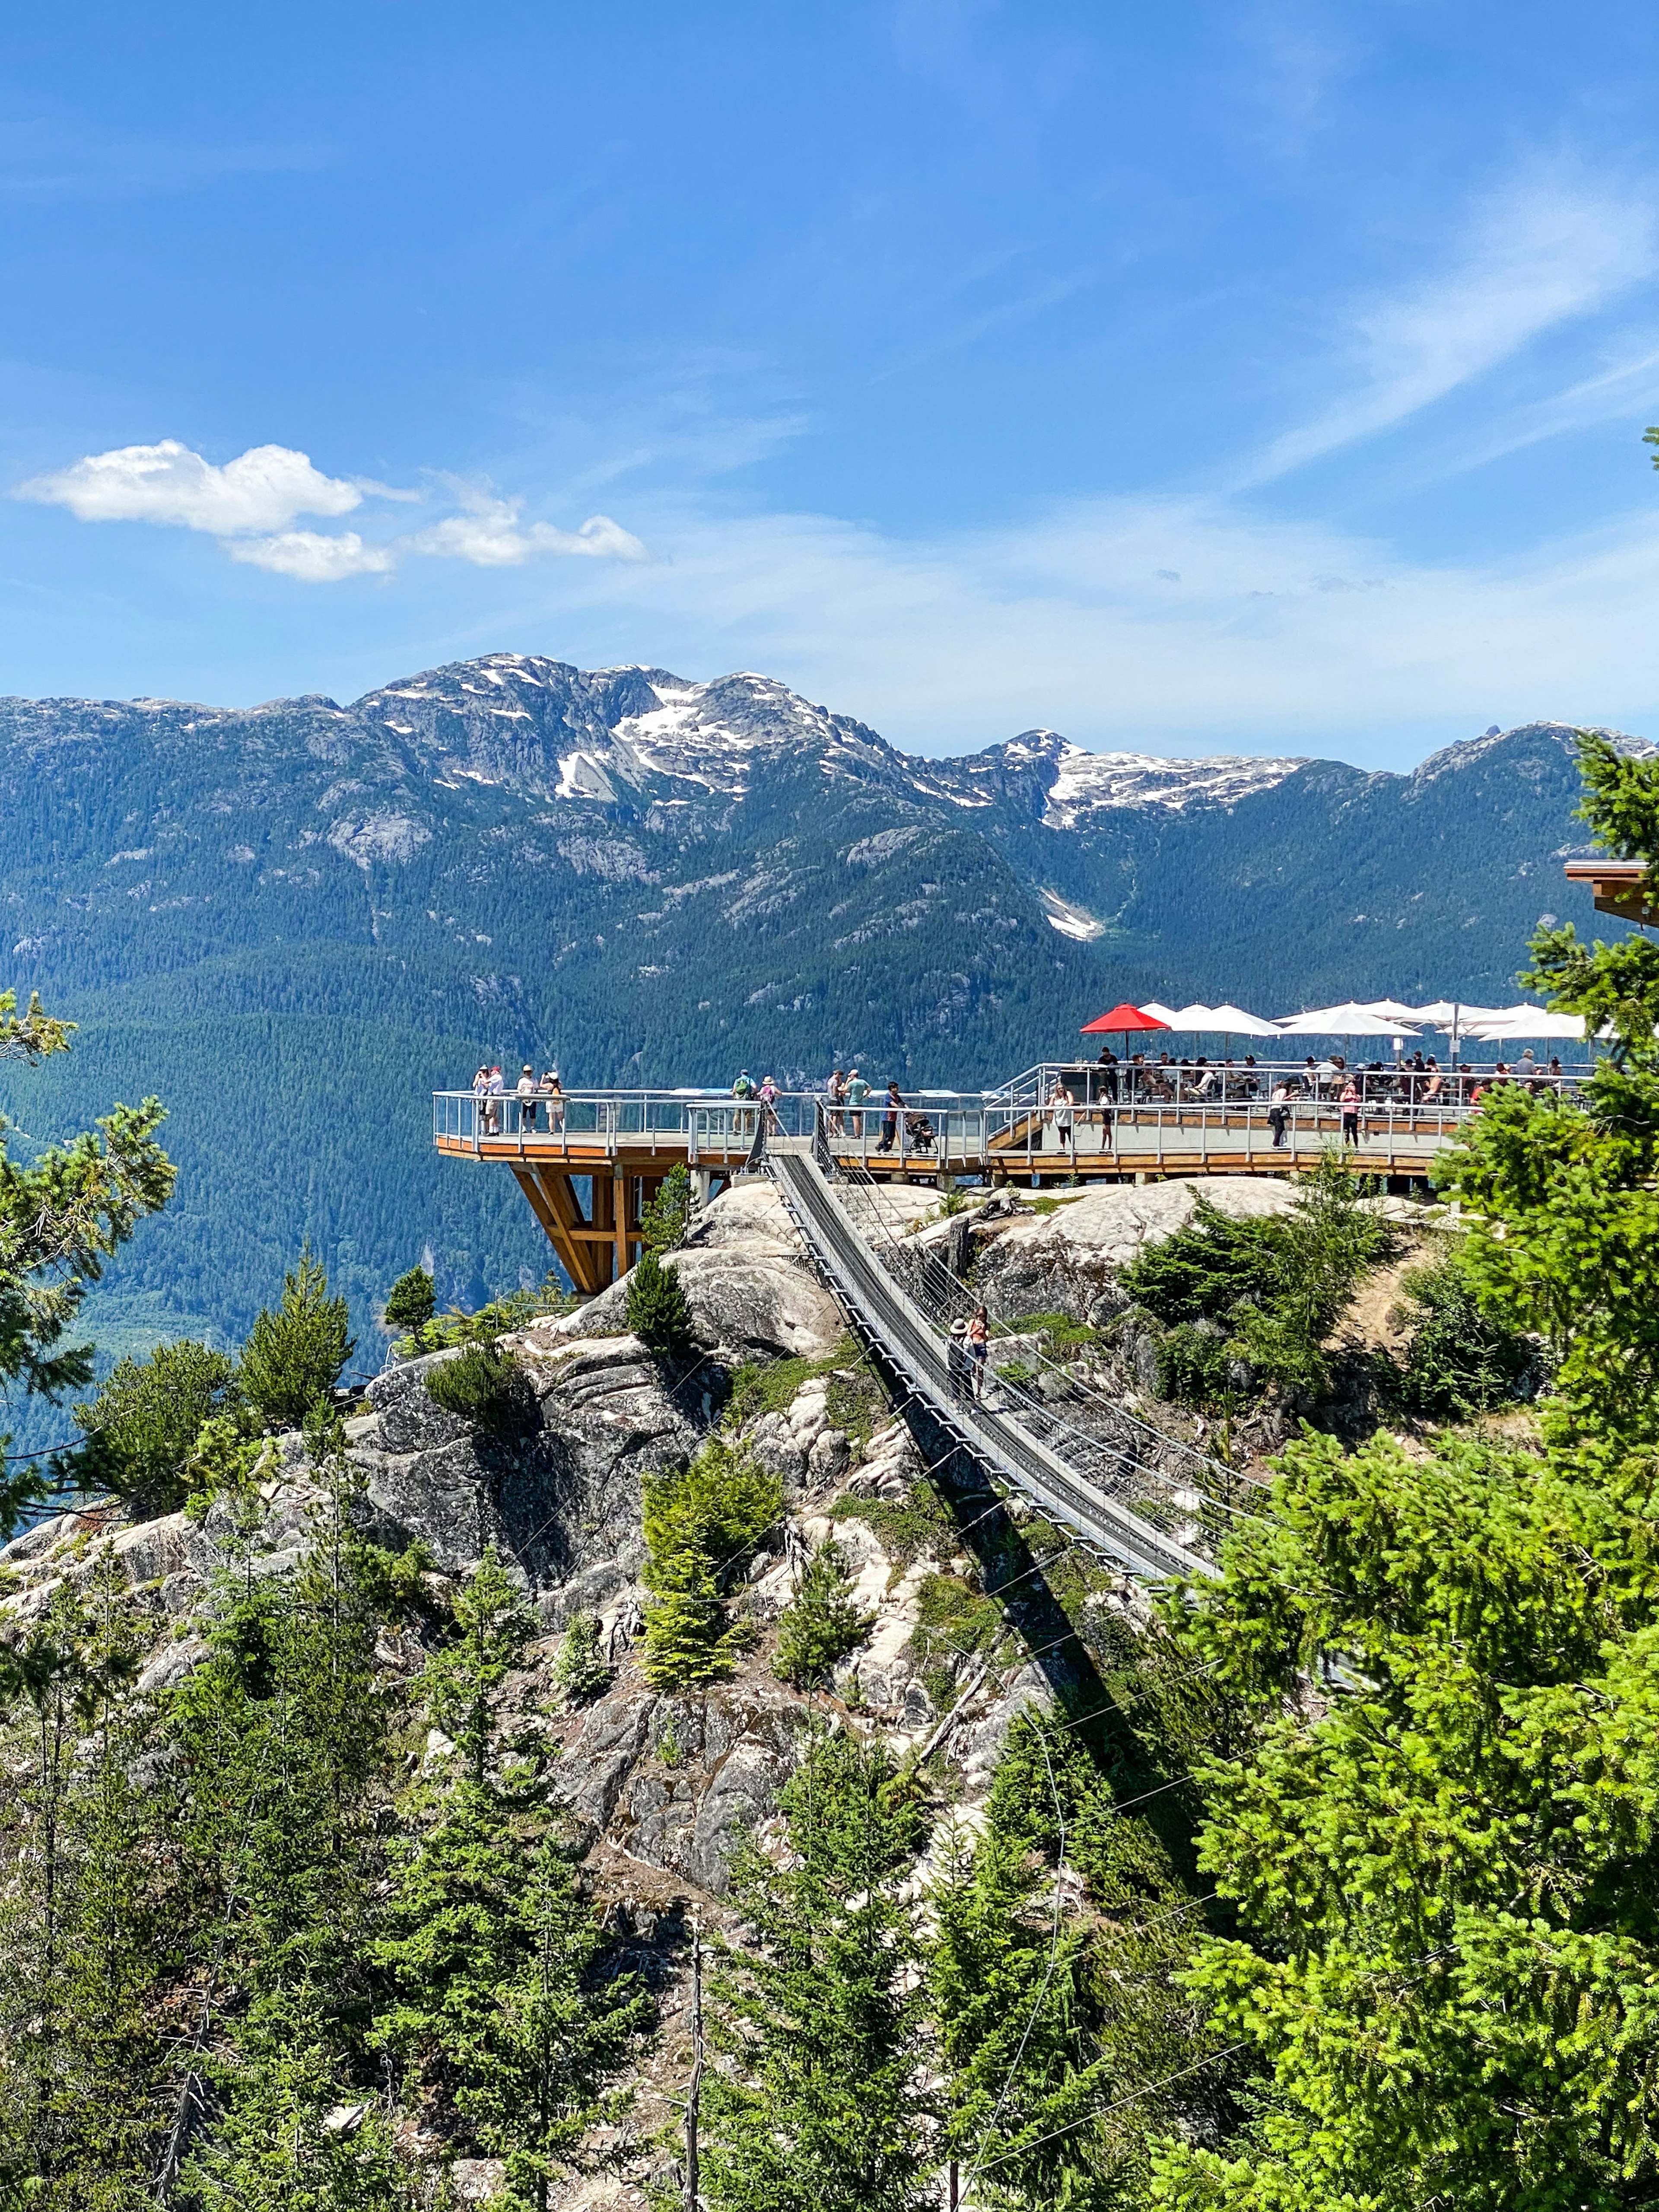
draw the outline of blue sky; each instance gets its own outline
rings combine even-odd
[[[693,678],[757,668],[921,750],[963,750],[1042,723],[1098,749],[1319,752],[1392,768],[1489,726],[1547,716],[1659,733],[1659,490],[1640,434],[1659,414],[1659,18],[1651,9],[1350,0],[1340,5],[957,4],[497,6],[88,7],[11,15],[1,110],[0,690],[29,695],[173,696],[236,704],[302,690],[348,698],[400,673],[490,649],[665,665]]]

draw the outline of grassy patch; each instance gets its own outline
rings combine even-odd
[[[786,1411],[805,1382],[816,1377],[834,1376],[829,1393],[830,1418],[838,1426],[847,1426],[836,1417],[836,1382],[842,1382],[842,1395],[848,1395],[848,1387],[836,1371],[855,1366],[862,1370],[862,1355],[854,1339],[845,1335],[830,1356],[817,1360],[798,1358],[744,1364],[734,1370],[725,1417],[728,1425],[742,1426],[769,1413]],[[879,1389],[870,1376],[869,1386],[879,1400]]]
[[[831,1520],[859,1519],[869,1526],[890,1559],[902,1570],[923,1554],[946,1559],[955,1552],[958,1540],[955,1526],[937,1492],[926,1481],[917,1483],[903,1499],[847,1496],[838,1499],[831,1510]]]
[[[957,1576],[935,1573],[925,1577],[918,1593],[918,1621],[908,1646],[921,1669],[925,1687],[936,1706],[945,1709],[953,1700],[956,1662],[986,1655],[1003,1627],[1003,1609],[998,1601],[976,1591]]]

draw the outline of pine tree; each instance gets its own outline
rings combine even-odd
[[[641,1672],[654,1688],[671,1692],[724,1679],[732,1670],[741,1644],[732,1638],[725,1607],[716,1586],[706,1546],[689,1539],[662,1559],[648,1561],[644,1575],[651,1595],[646,1607]]]
[[[222,1414],[235,1395],[235,1364],[229,1356],[201,1343],[185,1340],[159,1346],[143,1361],[128,1357],[118,1361],[93,1401],[74,1407],[76,1419],[88,1436],[82,1478],[113,1490],[147,1512],[169,1511],[184,1500],[187,1487],[185,1470],[204,1422]]]
[[[692,1189],[689,1170],[684,1162],[677,1162],[664,1177],[656,1195],[643,1210],[641,1218],[641,1236],[647,1251],[659,1255],[677,1248],[684,1240],[692,1212]]]
[[[384,1321],[387,1328],[407,1332],[417,1331],[433,1318],[435,1309],[435,1293],[433,1278],[423,1267],[417,1266],[408,1270],[395,1281],[388,1295],[384,1310]]]
[[[689,1303],[674,1270],[664,1265],[654,1249],[646,1249],[628,1278],[626,1314],[629,1328],[652,1350],[672,1358],[682,1356],[693,1340],[693,1322]]]
[[[261,2037],[215,2071],[221,2113],[193,2146],[183,2171],[181,2195],[203,2212],[412,2212],[418,2200],[396,2148],[390,2118],[382,2107],[342,2084],[318,2027],[301,2014],[280,2036]]]
[[[728,1673],[749,1639],[743,1625],[732,1626],[720,1593],[720,1576],[738,1571],[761,1534],[777,1520],[781,1506],[781,1481],[748,1455],[714,1437],[688,1467],[647,1478],[642,1523],[648,1552],[642,1577],[651,1595],[646,1609],[643,1671],[655,1687],[671,1690],[719,1680]]]
[[[779,1797],[788,1826],[789,1860],[777,1868],[751,1845],[733,1863],[733,1898],[757,1940],[742,1954],[726,1948],[711,1985],[711,2039],[727,2063],[703,2076],[702,2191],[709,2212],[908,2212],[935,2201],[928,2179],[935,2158],[936,2097],[929,2083],[921,1951],[914,1912],[903,1890],[927,1826],[915,1781],[877,1747],[865,1748],[845,1733],[817,1738]]]
[[[511,2202],[545,2212],[549,2180],[598,2113],[602,2083],[621,2064],[646,2002],[634,1987],[595,1974],[600,1930],[557,1848],[554,1819],[536,1757],[520,1755],[500,1706],[500,1692],[536,1628],[534,1619],[492,1553],[474,1573],[458,1605],[459,1640],[427,1667],[422,1682],[428,1719],[453,1740],[455,1753],[412,1793],[376,1957],[396,1991],[377,2021],[376,2039],[410,2063],[456,2132],[507,2157]]]
[[[827,1538],[813,1552],[798,1581],[793,1602],[781,1613],[774,1670],[778,1677],[800,1689],[826,1682],[835,1665],[864,1641],[874,1624],[875,1614],[860,1612],[854,1601],[854,1585],[847,1571],[844,1555],[833,1538]]]
[[[325,1400],[356,1347],[349,1332],[347,1302],[343,1296],[330,1297],[325,1269],[305,1249],[295,1268],[286,1274],[279,1309],[263,1309],[255,1319],[241,1356],[239,1377],[244,1395],[268,1427],[275,1431],[298,1429],[318,1401]]]

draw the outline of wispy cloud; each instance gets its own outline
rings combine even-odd
[[[1659,519],[1504,562],[1412,564],[1377,541],[1321,526],[1249,514],[1224,502],[1149,499],[1071,503],[1014,527],[902,542],[824,515],[653,514],[647,532],[660,557],[634,568],[562,568],[556,590],[489,609],[487,635],[556,642],[561,654],[605,661],[647,656],[694,677],[757,666],[860,714],[898,743],[958,751],[1041,722],[1091,745],[1178,752],[1228,748],[1414,756],[1453,736],[1534,717],[1620,722],[1654,700],[1650,611],[1659,589]]]
[[[522,499],[507,500],[459,486],[457,490],[463,511],[403,540],[403,549],[411,553],[453,556],[483,567],[519,566],[540,553],[642,561],[647,552],[641,542],[608,516],[593,514],[573,533],[544,523],[521,524]]]
[[[1353,308],[1340,362],[1346,370],[1345,395],[1271,442],[1243,466],[1234,482],[1237,489],[1264,484],[1328,454],[1390,429],[1493,369],[1547,332],[1603,307],[1653,275],[1656,266],[1656,210],[1650,196],[1607,191],[1541,175],[1491,199],[1478,210],[1457,251],[1437,273],[1394,295]]]
[[[33,478],[16,488],[15,498],[62,507],[85,522],[133,521],[182,527],[214,535],[232,559],[301,581],[328,582],[393,572],[404,555],[446,557],[486,568],[517,566],[544,554],[637,562],[647,557],[641,542],[606,514],[593,514],[573,532],[520,519],[524,503],[441,477],[461,511],[400,538],[368,542],[356,531],[331,534],[287,527],[301,515],[337,517],[359,508],[366,496],[403,502],[423,495],[363,477],[332,478],[316,469],[306,453],[274,444],[254,448],[222,465],[214,465],[176,440],[84,456],[68,468]]]
[[[331,158],[326,149],[308,143],[216,143],[94,129],[69,115],[15,115],[0,119],[0,198],[41,202],[135,198],[195,191],[231,177],[304,173],[322,168]]]
[[[226,541],[224,548],[233,560],[306,582],[332,582],[362,574],[386,574],[397,568],[397,555],[391,546],[367,544],[356,531],[332,534],[290,530],[266,537]]]

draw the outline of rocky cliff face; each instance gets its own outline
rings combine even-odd
[[[845,1726],[939,1756],[946,1797],[971,1817],[989,1788],[1009,1723],[1022,1706],[1060,1699],[1093,1711],[1103,1695],[1094,1669],[1142,1614],[1141,1595],[1073,1550],[1022,1502],[931,1486],[915,1443],[851,1346],[769,1185],[743,1182],[705,1211],[675,1263],[688,1285],[698,1340],[694,1369],[669,1375],[627,1329],[616,1293],[507,1340],[526,1380],[514,1429],[491,1436],[436,1405],[424,1385],[434,1359],[408,1363],[380,1377],[347,1433],[365,1480],[371,1533],[394,1549],[422,1541],[434,1561],[431,1595],[441,1601],[492,1545],[534,1600],[546,1632],[506,1694],[557,1754],[554,1784],[614,1925],[649,1967],[673,2029],[686,1911],[696,1903],[710,1926],[726,1925],[732,1850],[745,1833],[770,1841],[775,1796],[811,1725]],[[734,1437],[783,1478],[785,1515],[762,1539],[735,1598],[752,1627],[755,1646],[733,1678],[698,1693],[661,1694],[641,1674],[641,1488],[651,1473],[687,1460],[723,1417],[734,1371],[745,1367],[766,1385]],[[179,1514],[131,1526],[112,1507],[66,1514],[29,1532],[0,1554],[0,1636],[15,1637],[63,1583],[82,1583],[111,1558],[150,1621],[154,1638],[135,1693],[162,1697],[200,1662],[213,1578],[229,1564],[279,1575],[300,1562],[318,1494],[299,1437],[284,1437],[252,1533],[222,1504],[198,1524]],[[933,1219],[932,1194],[898,1194],[917,1253],[953,1238],[1000,1318],[1119,1310],[1115,1269],[1190,1215],[1194,1191],[1176,1185],[1094,1193],[1042,1215],[1006,1194],[971,1216]],[[771,1673],[776,1623],[809,1548],[831,1534],[840,1544],[871,1632],[827,1691],[799,1694]],[[1102,1432],[1124,1451],[1178,1476],[1194,1424],[1136,1396],[1133,1374],[1102,1354],[1099,1372],[1120,1397]],[[571,1705],[556,1688],[553,1669],[562,1630],[578,1610],[597,1613],[612,1680],[594,1702]],[[638,2139],[669,2118],[681,2051],[673,2031],[636,2082]],[[1281,1186],[1209,1182],[1206,1194],[1235,1212],[1282,1205]],[[426,1656],[419,1633],[385,1636],[378,1656],[389,1674],[410,1676]],[[641,2150],[605,2202],[640,2208],[653,2154]],[[489,2161],[472,2161],[459,2178],[463,2194],[484,2194],[500,2177]]]

